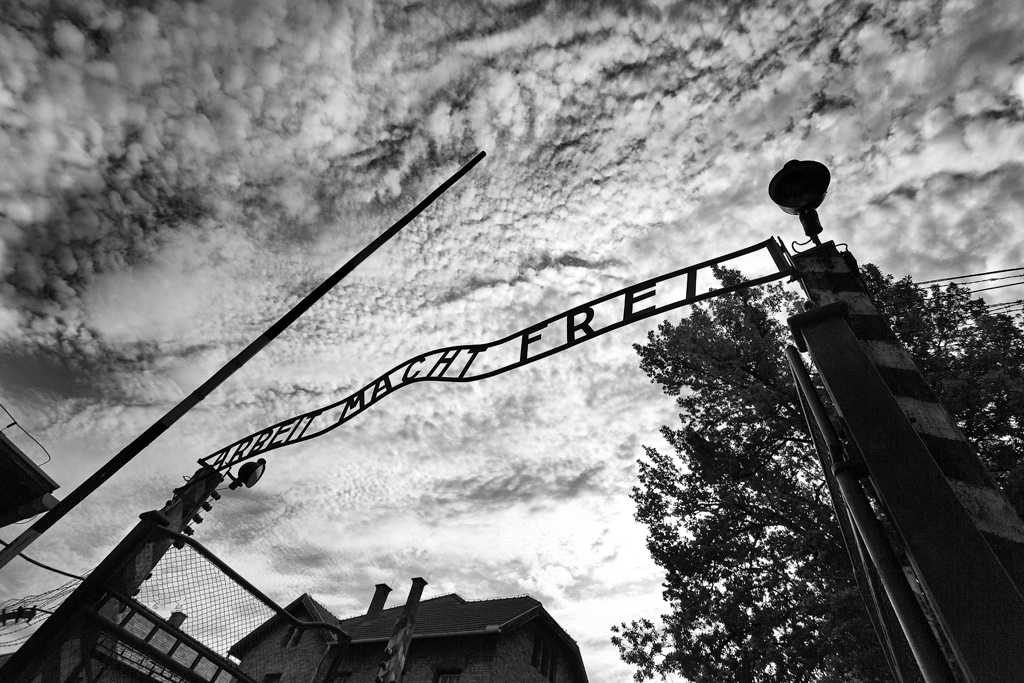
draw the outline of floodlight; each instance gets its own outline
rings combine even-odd
[[[772,178],[768,190],[770,198],[786,213],[799,216],[805,232],[816,244],[820,244],[817,235],[821,232],[822,228],[815,209],[823,203],[830,181],[830,174],[826,166],[818,162],[809,160],[791,160]]]
[[[235,489],[243,486],[250,488],[255,485],[264,474],[266,463],[265,459],[261,458],[254,462],[250,461],[245,463],[240,466],[237,473],[229,487],[231,489]]]

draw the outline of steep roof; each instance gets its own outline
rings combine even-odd
[[[467,601],[455,593],[420,601],[417,610],[414,637],[442,636],[457,633],[478,633],[499,632],[503,626],[507,628],[513,627],[540,608],[540,602],[528,596],[476,601]],[[400,605],[382,611],[376,618],[370,619],[363,615],[341,620],[339,624],[353,638],[353,643],[362,642],[387,641],[391,636],[395,623],[402,614],[405,605]]]
[[[303,611],[309,616],[308,621],[338,626],[340,622],[329,610],[314,599],[307,592],[282,609],[301,621],[305,620],[300,616]],[[284,618],[280,615],[276,614],[231,646],[228,653],[236,656],[245,650],[249,645],[259,641],[263,634],[272,628]]]
[[[57,502],[49,493],[60,487],[15,444],[0,432],[0,527],[32,516],[35,513],[22,514],[17,511],[23,506],[33,503],[51,507]]]
[[[335,626],[339,626],[339,619],[324,606],[307,593],[305,593],[285,609],[287,610],[301,601],[306,607],[313,620]]]
[[[547,612],[539,601],[529,596],[522,596],[474,601],[467,601],[457,594],[450,594],[422,601],[418,605],[412,639],[417,639],[461,635],[474,635],[506,633],[534,619],[539,619],[562,640],[572,654],[573,663],[579,672],[580,680],[587,682],[586,671],[576,642]],[[352,644],[386,642],[392,634],[395,625],[405,606],[399,605],[382,611],[376,618],[370,619],[363,615],[340,620],[339,624],[352,638]]]

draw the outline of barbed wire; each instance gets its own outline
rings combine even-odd
[[[0,603],[0,611],[10,612],[19,608],[24,608],[34,610],[31,616],[23,621],[11,621],[0,624],[0,649],[11,650],[28,640],[42,622],[49,618],[50,614],[72,594],[77,588],[82,579],[76,579],[43,593],[8,599]],[[15,636],[21,632],[25,635]]]
[[[929,294],[921,288],[919,297],[888,302],[878,302],[883,306],[889,306],[894,307],[902,305],[918,304],[925,303],[938,297],[976,294],[981,292],[1017,286],[1024,285],[1024,281],[974,290],[964,288],[958,283],[950,283],[950,286],[955,286],[962,289],[950,291],[950,290],[936,292]]]
[[[916,285],[921,285],[930,284],[953,280],[970,278],[975,277],[979,277],[985,275],[997,274],[1024,270],[1024,267],[1016,267],[1013,268],[998,270],[955,276],[939,278],[931,280],[912,282]]]
[[[977,280],[971,280],[963,282],[951,282],[948,284],[956,284],[959,286],[965,286],[987,282],[991,282],[1000,281],[1008,279],[1015,279],[1024,278],[1024,273],[1020,274],[993,278],[988,278]]]

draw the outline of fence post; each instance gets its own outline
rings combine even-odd
[[[182,487],[175,490],[173,498],[161,510],[143,513],[138,524],[104,559],[95,569],[0,669],[0,677],[6,683],[29,683],[37,675],[42,674],[42,681],[64,683],[77,674],[88,659],[88,649],[82,646],[82,642],[91,642],[96,628],[86,617],[87,610],[97,608],[108,586],[128,596],[134,595],[170,546],[171,541],[155,530],[159,526],[166,526],[180,533],[223,480],[223,475],[209,467],[203,467]],[[102,614],[109,619],[115,615]]]

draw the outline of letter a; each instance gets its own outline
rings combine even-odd
[[[376,402],[381,397],[385,395],[393,389],[388,375],[384,375],[376,383],[370,403]]]

